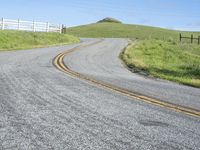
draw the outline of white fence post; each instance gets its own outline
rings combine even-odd
[[[1,29],[4,30],[4,18],[2,18],[2,20]]]
[[[18,30],[20,30],[20,19],[18,19]]]
[[[62,33],[62,29],[63,25],[59,24],[59,32]]]
[[[35,32],[35,21],[33,21],[33,32]]]
[[[49,32],[49,23],[47,21],[46,28],[46,32]]]

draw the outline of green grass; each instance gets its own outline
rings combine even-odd
[[[36,33],[32,32],[16,31],[4,31],[0,30],[0,51],[5,50],[10,50],[27,49],[34,48],[51,46],[56,45],[70,44],[71,43],[79,42],[79,39],[71,35],[55,33]]]
[[[132,25],[116,23],[94,23],[96,24],[92,24],[80,26],[77,27],[67,28],[65,32],[68,34],[74,35],[80,37],[99,38],[103,37],[108,38],[129,38],[146,39],[150,39],[169,40],[179,40],[179,31],[171,30],[164,29],[160,28],[146,26],[136,25]],[[182,32],[184,36],[190,36],[191,34],[191,32]],[[200,35],[200,34],[196,33],[194,33],[193,32],[194,36]]]
[[[122,53],[121,57],[129,68],[138,68],[156,77],[173,81],[184,84],[189,85],[196,87],[200,87],[200,46],[196,45],[192,45],[187,43],[181,43],[173,41],[168,41],[158,40],[152,39],[154,40],[144,40],[137,42],[128,46],[126,50]]]
[[[137,39],[136,45],[129,46],[121,56],[124,61],[128,67],[137,69],[142,70],[156,77],[173,81],[197,87],[200,87],[200,46],[197,45],[197,41],[194,40],[195,44],[190,44],[190,40],[183,40],[181,44],[179,41],[179,33],[181,33],[185,36],[191,36],[192,33],[196,37],[200,36],[200,32],[184,32],[153,27],[146,26],[134,25],[111,23],[96,23],[87,25],[69,28],[66,31],[66,33],[77,36],[82,37],[88,37],[99,38],[103,37],[108,38],[126,38]]]

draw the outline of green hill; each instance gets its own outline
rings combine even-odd
[[[76,42],[80,42],[78,38],[71,35],[55,33],[41,33],[33,32],[15,31],[4,31],[0,30],[0,51],[4,50],[8,50],[27,49],[33,48],[50,46],[55,45],[68,44]]]
[[[128,38],[147,39],[159,39],[163,40],[167,39],[174,39],[178,40],[180,31],[171,30],[154,27],[144,26],[138,25],[134,25],[115,23],[95,23],[93,24],[92,24],[80,26],[75,27],[67,28],[65,32],[69,34],[74,35],[80,37],[88,37],[99,38],[103,37],[110,38]],[[186,36],[190,36],[191,32],[181,32]],[[197,33],[192,33],[196,36],[199,34]]]

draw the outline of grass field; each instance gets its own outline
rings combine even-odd
[[[151,40],[145,40],[137,42],[135,44],[129,45],[123,53],[121,57],[124,61],[128,67],[133,69],[136,68],[144,71],[153,76],[189,85],[196,87],[200,87],[200,46],[196,45],[192,45],[184,43],[181,44],[173,41]]]
[[[133,68],[145,71],[149,74],[156,77],[173,81],[197,87],[200,87],[200,47],[195,40],[195,44],[190,44],[190,40],[183,40],[181,44],[179,41],[179,35],[180,31],[170,30],[159,28],[145,26],[133,25],[129,25],[117,23],[96,23],[87,25],[70,28],[66,30],[66,33],[77,36],[82,37],[91,37],[98,38],[96,37],[117,38],[125,38],[138,39],[134,40],[134,44],[132,44],[122,53],[121,57],[127,66],[132,69]],[[192,33],[196,37],[200,35],[200,33],[194,32],[180,32],[185,36],[191,36]]]
[[[5,50],[12,50],[25,49],[41,47],[53,46],[54,45],[68,44],[76,42],[79,42],[79,39],[71,35],[55,33],[35,33],[31,32],[13,31],[4,31],[0,30],[0,51]]]

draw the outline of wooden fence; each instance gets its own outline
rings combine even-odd
[[[51,24],[47,22],[43,22],[29,21],[25,21],[18,19],[19,20],[14,20],[2,18],[0,22],[0,30],[15,30],[24,31],[41,32],[56,32],[61,33],[62,31],[62,27],[61,25]]]
[[[200,36],[197,37],[199,38],[195,38],[193,35],[192,33],[191,36],[192,37],[185,37],[181,35],[183,34],[180,34],[180,41],[181,43],[182,39],[190,39],[191,43],[193,43],[195,39],[196,41],[197,39],[199,46],[200,44]]]

